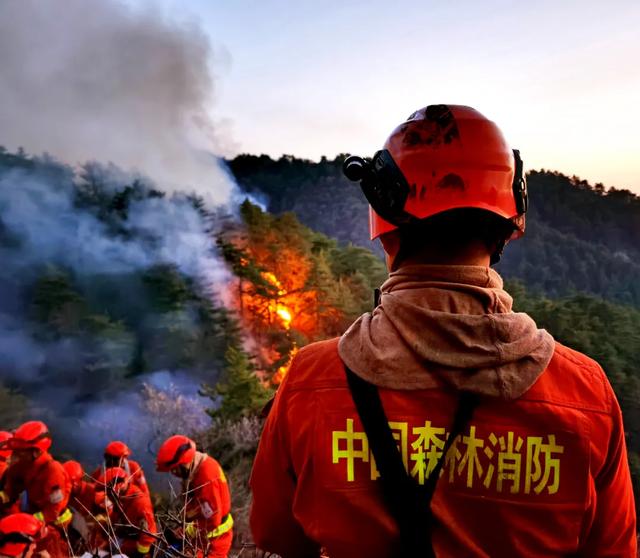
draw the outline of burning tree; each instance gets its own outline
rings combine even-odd
[[[332,240],[301,225],[293,214],[274,216],[245,201],[240,208],[244,224],[228,227],[218,236],[217,243],[225,259],[236,277],[235,284],[230,287],[231,303],[235,308],[245,331],[249,333],[247,347],[254,356],[259,374],[267,382],[277,384],[281,381],[292,357],[299,348],[310,342],[340,334],[355,317],[369,308],[373,288],[379,284],[385,273],[382,262],[363,249],[353,247],[341,248]],[[353,261],[357,261],[357,267],[353,267]]]

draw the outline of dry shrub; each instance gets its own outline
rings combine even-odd
[[[229,482],[232,498],[232,509],[234,520],[234,547],[238,549],[251,543],[252,539],[249,524],[249,513],[251,502],[251,496],[249,488],[249,479],[252,465],[259,441],[263,421],[257,417],[252,416],[231,420],[216,419],[210,428],[199,436],[197,440],[198,445],[221,464]]]

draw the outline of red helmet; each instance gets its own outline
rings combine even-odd
[[[46,530],[45,524],[32,515],[25,513],[16,513],[5,517],[0,520],[0,554],[13,557],[22,555],[30,544],[34,543],[41,539],[44,535]]]
[[[526,186],[519,153],[508,146],[500,130],[495,124],[473,108],[455,105],[430,105],[415,112],[392,132],[381,151],[374,156],[370,169],[382,179],[383,187],[368,194],[363,184],[368,199],[374,206],[376,199],[383,201],[378,206],[378,212],[370,207],[370,235],[372,240],[413,219],[424,219],[449,210],[463,208],[474,208],[486,210],[512,222],[515,228],[514,237],[520,237],[524,231],[524,216],[527,204]],[[345,174],[351,179],[360,180],[362,175],[357,170],[355,175],[348,171],[350,159],[364,160],[356,157],[345,160]],[[388,217],[398,216],[393,224],[379,216],[380,211]]]
[[[125,470],[119,467],[113,467],[107,469],[99,478],[97,482],[96,490],[104,490],[104,488],[111,488],[116,494],[120,494],[126,491],[130,483],[130,477]]]
[[[78,462],[73,460],[69,460],[63,464],[63,468],[64,468],[72,483],[75,484],[81,480],[84,476],[84,471],[82,465]]]
[[[123,442],[119,441],[112,441],[106,446],[104,454],[106,458],[106,456],[122,459],[127,457],[131,454],[130,450],[127,445]]]
[[[12,437],[12,433],[5,431],[0,431],[0,461],[6,461],[11,455],[11,450],[8,442]]]
[[[196,451],[196,445],[194,441],[183,435],[174,435],[167,439],[161,446],[158,452],[156,463],[156,470],[163,472],[168,472],[180,465],[188,465],[193,461]]]
[[[27,449],[39,449],[45,453],[50,447],[52,442],[50,433],[47,426],[43,422],[37,421],[29,421],[17,428],[8,444],[10,449],[14,450]]]

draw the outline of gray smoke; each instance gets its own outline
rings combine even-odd
[[[149,466],[149,444],[157,441],[159,430],[168,435],[185,428],[200,429],[208,422],[202,402],[197,396],[198,387],[203,381],[214,382],[217,370],[205,370],[205,375],[182,370],[153,371],[128,381],[121,376],[86,372],[86,351],[95,352],[108,370],[126,369],[134,357],[136,345],[131,332],[115,332],[97,339],[74,335],[67,338],[47,340],[42,337],[42,325],[33,320],[29,287],[50,269],[65,270],[85,292],[94,291],[97,276],[107,284],[120,280],[124,290],[120,295],[141,306],[140,313],[147,313],[145,329],[181,327],[183,331],[197,330],[197,319],[188,308],[156,316],[136,295],[134,284],[129,277],[158,265],[171,265],[183,275],[200,281],[214,297],[229,279],[229,273],[217,255],[207,222],[185,195],[134,198],[127,207],[127,217],[118,221],[117,233],[109,227],[109,220],[99,218],[92,206],[78,207],[78,194],[86,185],[87,175],[99,178],[102,193],[109,195],[121,192],[136,180],[146,182],[141,188],[145,193],[154,187],[149,180],[129,175],[114,166],[88,165],[83,178],[57,163],[50,163],[58,172],[53,176],[42,168],[42,160],[32,159],[40,170],[7,170],[0,167],[0,357],[0,383],[18,388],[31,399],[31,417],[47,420],[56,435],[56,450],[89,463],[97,463],[105,443],[114,438],[126,440]],[[155,387],[156,395],[169,392],[163,407],[154,407],[142,388],[147,384]],[[174,403],[186,397],[188,403],[176,408]]]
[[[53,341],[43,339],[24,291],[51,266],[71,274],[77,285],[90,291],[96,277],[107,283],[160,264],[168,264],[214,291],[228,280],[228,273],[214,252],[208,225],[185,194],[196,193],[211,207],[235,203],[237,193],[233,181],[217,156],[225,139],[218,136],[210,113],[215,87],[210,70],[212,50],[199,27],[166,21],[158,13],[137,11],[115,0],[0,0],[0,144],[14,150],[20,146],[32,153],[46,152],[74,167],[56,166],[56,177],[23,169],[0,173],[0,383],[20,387],[32,402],[32,417],[48,420],[57,435],[55,448],[86,461],[97,461],[106,440],[123,437],[141,454],[152,434],[150,417],[168,415],[168,410],[145,408],[144,383],[168,390],[184,407],[166,407],[185,417],[185,426],[173,419],[168,427],[202,426],[207,419],[196,393],[203,376],[192,377],[191,371],[168,370],[150,373],[130,381],[124,391],[109,389],[110,378],[83,369],[87,351],[93,351],[113,370],[126,366],[135,357],[135,342],[130,333],[114,332],[97,347],[95,340],[76,336]],[[78,207],[77,186],[93,176],[105,194],[117,194],[135,181],[147,188],[158,188],[171,196],[132,198],[117,231],[90,209]],[[187,330],[194,317],[188,308],[161,317]],[[149,314],[145,328],[166,327],[156,315]],[[143,305],[131,286],[131,304]]]
[[[47,152],[72,164],[89,160],[111,161],[128,171],[134,169],[150,176],[165,190],[185,189],[196,192],[214,203],[225,203],[234,186],[211,153],[219,151],[221,139],[216,136],[209,110],[213,97],[213,82],[209,67],[212,52],[208,40],[197,26],[167,22],[158,13],[136,11],[114,0],[20,0],[0,2],[0,142],[12,149],[22,146],[30,152]]]

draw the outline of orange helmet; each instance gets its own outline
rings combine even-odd
[[[11,450],[8,442],[12,437],[12,433],[5,431],[0,431],[0,461],[6,461],[11,455]]]
[[[63,467],[65,471],[74,485],[81,480],[84,476],[84,471],[82,466],[79,462],[72,460],[64,462]]]
[[[183,435],[175,435],[170,437],[163,443],[159,449],[156,461],[156,470],[163,472],[168,472],[180,465],[187,465],[192,462],[196,452],[196,446],[194,441]]]
[[[13,557],[22,555],[30,544],[34,543],[41,539],[45,534],[46,530],[45,524],[31,514],[23,513],[16,513],[5,517],[0,520],[0,554]]]
[[[47,426],[43,422],[37,421],[30,421],[23,424],[15,430],[13,437],[8,442],[9,448],[13,450],[28,449],[39,449],[45,453],[51,446],[51,436]]]
[[[104,490],[104,488],[111,488],[116,494],[120,494],[126,491],[130,483],[130,477],[125,470],[119,467],[113,467],[107,469],[99,478],[97,482],[96,490]]]
[[[486,210],[512,222],[515,230],[513,238],[521,236],[525,226],[524,215],[527,208],[527,193],[522,164],[518,151],[510,149],[497,125],[473,108],[456,105],[430,105],[415,112],[392,132],[381,151],[377,152],[371,160],[351,156],[344,161],[343,171],[350,180],[359,181],[370,204],[370,234],[372,240],[403,225],[453,209],[474,208]]]
[[[123,442],[119,441],[112,441],[106,446],[104,454],[106,458],[107,456],[121,459],[128,457],[131,453],[127,445]]]

